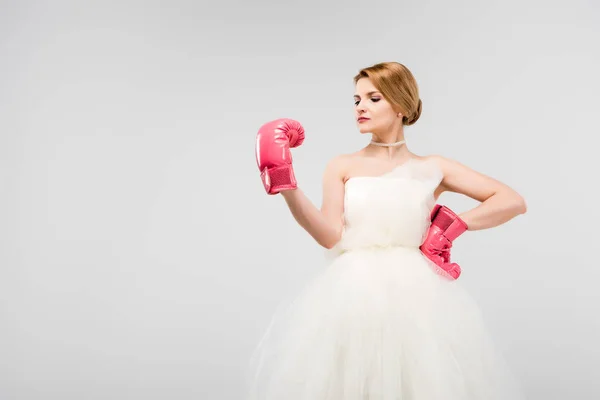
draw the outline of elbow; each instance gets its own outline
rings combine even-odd
[[[342,234],[338,231],[336,231],[336,233],[327,239],[319,243],[324,248],[329,250],[335,247],[336,245],[341,239]]]
[[[339,239],[337,240],[332,240],[321,242],[320,245],[326,249],[330,250],[334,248],[335,246],[339,241]]]
[[[523,197],[519,196],[515,203],[515,208],[518,214],[525,214],[527,211],[527,205],[525,200]]]
[[[506,208],[507,212],[513,213],[515,216],[521,214],[525,214],[527,211],[527,205],[524,197],[517,192],[511,189],[505,191],[501,196],[498,192],[498,195],[502,198]]]

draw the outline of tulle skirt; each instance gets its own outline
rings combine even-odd
[[[478,306],[461,285],[460,280],[454,281],[436,273],[434,264],[424,257],[418,248],[395,247],[376,249],[358,249],[338,255],[310,282],[298,296],[276,312],[270,325],[253,353],[248,378],[247,399],[256,400],[510,400],[523,398],[518,384],[487,331]]]

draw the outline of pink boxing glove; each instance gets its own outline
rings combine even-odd
[[[451,262],[450,251],[454,240],[468,229],[468,225],[451,210],[448,207],[437,204],[433,209],[431,213],[431,223],[427,235],[420,248],[424,255],[434,263],[447,275],[454,279],[458,279],[461,273],[461,269],[459,265]]]
[[[300,123],[294,120],[285,118],[281,118],[264,124],[260,128],[257,134],[255,151],[256,155],[256,161],[261,174],[261,178],[267,194],[272,195],[276,194],[284,190],[297,189],[297,184],[292,165],[292,156],[289,148],[297,147],[302,144],[305,138],[304,129]]]

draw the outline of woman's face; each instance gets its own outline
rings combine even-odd
[[[375,87],[368,78],[362,78],[355,84],[356,91],[354,96],[355,112],[356,119],[360,133],[372,133],[385,132],[389,130],[393,124],[403,120],[398,116],[398,112],[394,111],[391,105]]]

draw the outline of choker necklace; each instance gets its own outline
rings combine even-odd
[[[392,143],[375,142],[372,139],[370,143],[377,146],[387,147],[398,146],[406,142],[403,140],[393,143]]]

